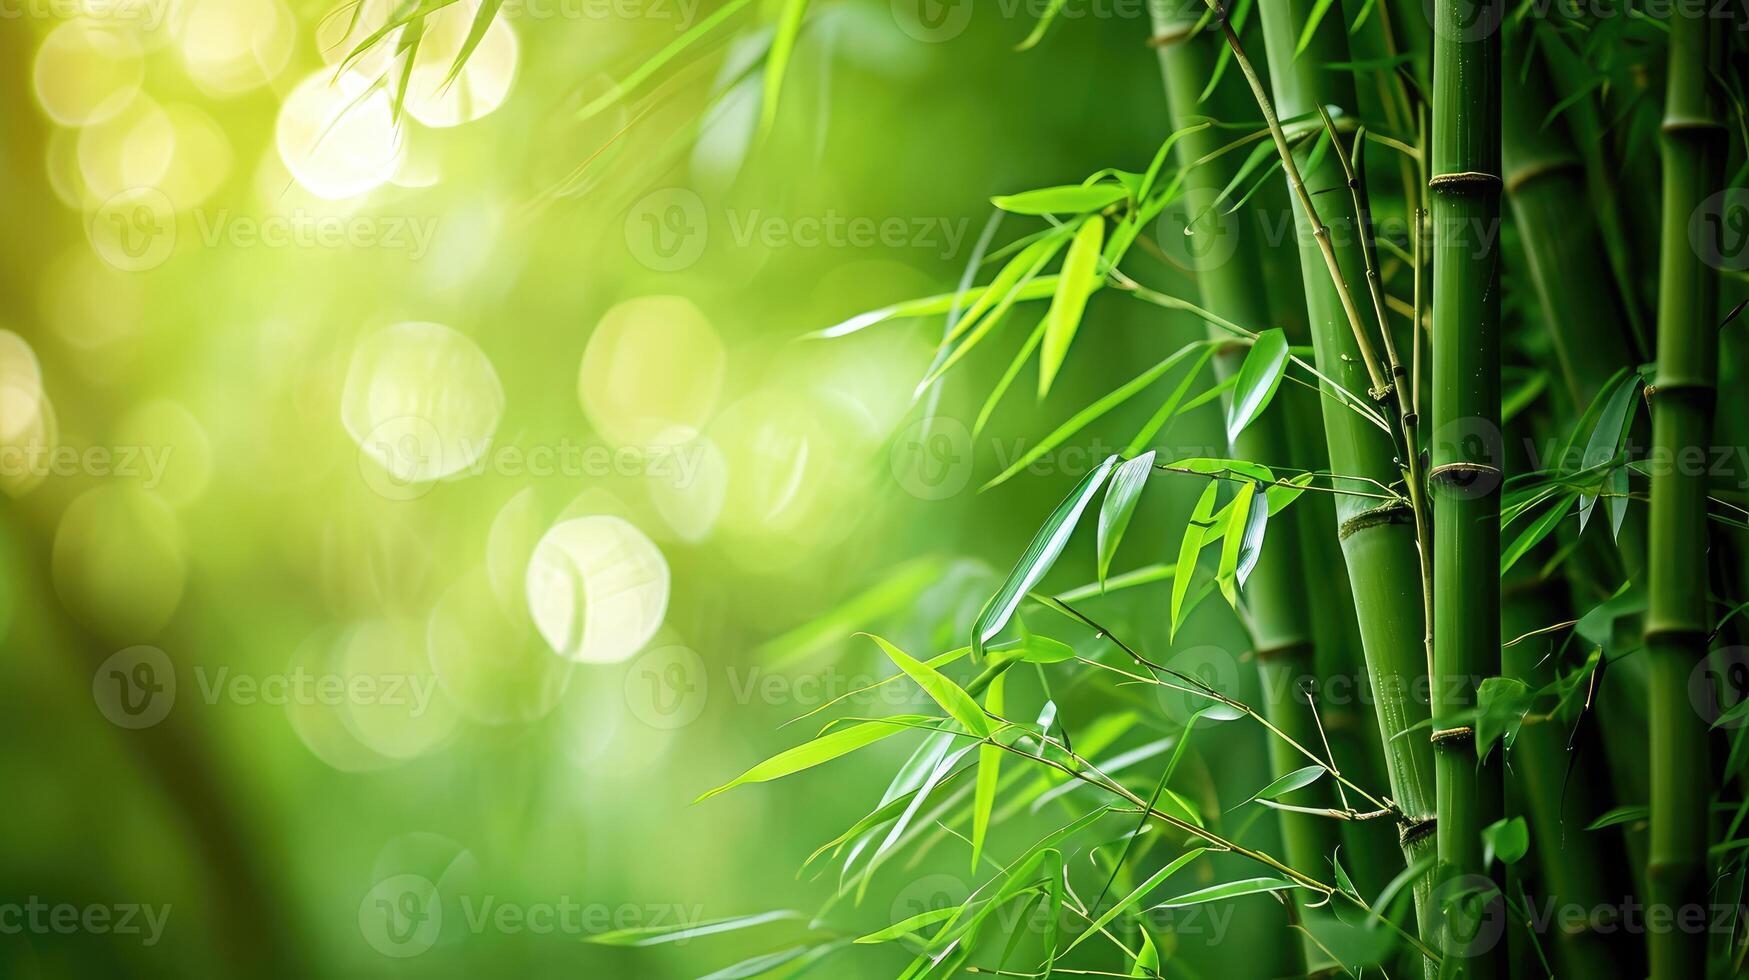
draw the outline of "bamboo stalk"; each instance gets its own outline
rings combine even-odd
[[[1706,913],[1709,780],[1706,724],[1689,702],[1688,678],[1705,655],[1708,635],[1706,477],[1672,464],[1655,468],[1651,484],[1648,612],[1644,628],[1651,668],[1651,853],[1648,870],[1651,903],[1679,920],[1697,905]],[[1689,239],[1689,223],[1706,197],[1721,187],[1726,132],[1709,85],[1719,40],[1706,12],[1681,8],[1671,13],[1669,71],[1662,136],[1663,192],[1657,324],[1658,371],[1652,393],[1654,446],[1661,459],[1673,460],[1710,444],[1715,400],[1718,345],[1717,278],[1696,253]],[[1656,980],[1705,976],[1707,938],[1705,930],[1671,929],[1649,933],[1651,976]]]
[[[1471,714],[1480,680],[1500,673],[1500,494],[1503,472],[1500,419],[1499,298],[1500,283],[1497,238],[1500,216],[1500,32],[1472,27],[1468,20],[1499,22],[1501,0],[1435,0],[1430,194],[1433,241],[1432,409],[1434,431],[1429,476],[1434,515],[1434,595],[1433,743],[1436,758],[1439,874],[1443,885],[1486,875],[1481,831],[1499,817],[1502,802],[1498,755],[1478,760]],[[1497,976],[1503,964],[1493,950],[1464,950],[1449,929],[1444,948],[1449,958],[1474,951],[1464,968],[1468,976]]]
[[[1245,587],[1246,621],[1255,644],[1267,718],[1301,745],[1320,746],[1316,716],[1296,685],[1315,674],[1313,616],[1302,582],[1304,573],[1297,513],[1291,509],[1272,518],[1269,541]],[[1207,212],[1192,230],[1206,241],[1201,247],[1233,248],[1230,257],[1196,270],[1203,306],[1241,325],[1272,323],[1266,290],[1260,288],[1265,244],[1262,228],[1248,222],[1253,212],[1227,214],[1213,199],[1235,174],[1241,157],[1232,153],[1196,168],[1185,178],[1184,193],[1189,210]],[[1219,36],[1195,29],[1202,10],[1201,0],[1157,0],[1149,6],[1173,129],[1182,130],[1210,115],[1227,120],[1238,116],[1230,86],[1221,85],[1204,104],[1197,101],[1217,63]],[[1289,864],[1310,875],[1324,872],[1340,838],[1335,821],[1284,810],[1279,817]],[[1231,442],[1234,457],[1271,464],[1299,465],[1286,411],[1279,404],[1266,411]],[[1229,138],[1211,127],[1182,136],[1175,151],[1186,165],[1219,149]],[[1270,762],[1276,775],[1304,766],[1304,759],[1281,739],[1270,739]],[[1217,353],[1215,365],[1223,377],[1237,372],[1248,347],[1227,343]],[[1320,783],[1307,794],[1323,806],[1334,806],[1334,796]],[[1228,333],[1212,326],[1209,333],[1217,340],[1231,340]],[[1218,237],[1225,239],[1217,246],[1206,240]]]
[[[1421,566],[1412,507],[1399,501],[1377,506],[1345,496],[1336,502],[1338,532],[1346,559],[1393,797],[1402,817],[1398,840],[1410,864],[1431,850],[1434,827],[1433,766],[1430,747],[1422,738],[1396,737],[1427,720],[1427,706],[1413,697],[1426,666]],[[1329,223],[1319,213],[1311,193],[1343,187],[1346,181],[1336,156],[1326,153],[1315,168],[1307,145],[1288,160],[1288,181],[1300,204],[1294,213],[1312,337],[1319,371],[1350,391],[1390,397],[1346,283],[1363,282],[1365,266],[1354,216],[1338,201],[1324,204]],[[1295,0],[1260,4],[1273,91],[1273,111],[1248,60],[1238,56],[1269,118],[1316,117],[1318,108],[1330,106],[1352,115],[1356,100],[1351,76],[1323,66],[1348,59],[1345,28],[1339,18],[1324,18],[1304,52],[1295,55],[1299,36],[1308,20],[1311,4]],[[1332,398],[1322,399],[1329,460],[1336,472],[1390,484],[1402,482],[1405,461],[1394,457],[1395,445]],[[1426,877],[1414,887],[1419,909],[1427,895]],[[1237,48],[1237,39],[1228,31],[1228,43]]]

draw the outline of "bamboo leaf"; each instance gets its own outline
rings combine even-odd
[[[973,809],[971,871],[975,874],[978,868],[992,812],[1000,775],[1000,765],[1004,750],[997,746],[986,744],[979,747],[978,770]],[[986,694],[986,708],[991,715],[1001,716],[1005,709],[1004,685],[1006,674],[998,674],[991,683]]]
[[[1039,43],[1052,23],[1065,5],[1066,0],[1051,0],[1050,4],[1042,14],[1027,37],[1015,47],[1015,51],[1026,51],[1031,49]]]
[[[930,925],[952,918],[961,911],[961,906],[947,906],[942,908],[930,910],[907,918],[875,932],[858,937],[853,941],[857,944],[877,944],[911,936]]]
[[[482,0],[470,25],[469,31],[455,57],[442,83],[443,88],[451,85],[459,76],[466,63],[483,39],[504,0]]]
[[[1135,905],[1166,880],[1205,852],[1204,848],[1195,848],[1180,856],[1151,875],[1125,898],[1114,904],[1097,918],[1083,933],[1070,943],[1065,952],[1073,949],[1087,939],[1099,932],[1116,917]]]
[[[1610,396],[1593,429],[1581,459],[1581,467],[1587,470],[1601,465],[1615,458],[1631,417],[1630,413],[1640,387],[1640,377],[1635,373],[1622,378]],[[1580,496],[1580,527],[1581,533],[1588,524],[1598,498],[1595,493]]]
[[[1496,857],[1506,864],[1513,864],[1522,859],[1528,851],[1529,845],[1528,829],[1523,816],[1500,819],[1483,829],[1484,853],[1483,867],[1489,866]]]
[[[1649,819],[1650,807],[1645,805],[1627,805],[1614,808],[1600,816],[1586,827],[1586,831],[1594,831],[1632,822],[1643,822]]]
[[[1280,797],[1311,785],[1324,776],[1326,771],[1322,766],[1312,765],[1286,774],[1276,779],[1245,801],[1246,804],[1260,800],[1278,801]]]
[[[1076,214],[1099,211],[1126,198],[1127,191],[1120,184],[1098,183],[1090,185],[1065,185],[994,197],[990,200],[998,208],[1009,213],[1023,215]]]
[[[981,656],[985,645],[1003,629],[1028,591],[1041,580],[1064,548],[1086,506],[1103,485],[1118,457],[1109,457],[1085,477],[1056,508],[1038,532],[999,590],[985,605],[973,623],[972,644],[975,655]]]
[[[1502,552],[1501,561],[1502,576],[1521,558],[1551,533],[1569,511],[1578,494],[1568,493],[1558,498],[1554,506],[1521,532],[1515,540]]]
[[[926,716],[891,716],[893,717],[860,723],[830,733],[780,753],[753,767],[731,781],[701,795],[692,802],[696,804],[728,790],[744,784],[770,781],[814,767],[911,728],[910,723],[936,721]]]
[[[1096,215],[1087,219],[1077,232],[1066,254],[1056,293],[1046,315],[1046,328],[1040,355],[1039,398],[1046,396],[1064,360],[1081,322],[1087,301],[1100,282],[1098,265],[1104,236],[1104,219]]]
[[[1308,16],[1295,48],[1295,55],[1296,59],[1309,45],[1322,21],[1333,4],[1333,0],[1318,0]]]
[[[1187,611],[1185,601],[1203,543],[1204,534],[1210,528],[1219,484],[1211,480],[1197,501],[1181,541],[1173,585],[1169,639],[1173,638]]]
[[[765,63],[760,121],[761,134],[769,132],[774,122],[785,75],[808,8],[808,0],[786,0]]]
[[[1510,748],[1532,703],[1532,692],[1523,681],[1506,677],[1490,677],[1483,680],[1477,690],[1475,735],[1477,758],[1486,758],[1495,742],[1501,741],[1506,748]]]
[[[1288,344],[1283,329],[1273,328],[1259,334],[1241,366],[1227,413],[1227,435],[1229,443],[1235,441],[1245,428],[1260,415],[1274,396],[1284,376],[1289,357]]]
[[[694,938],[733,931],[781,921],[806,920],[806,916],[794,910],[780,910],[744,916],[730,917],[683,925],[640,927],[617,930],[584,937],[584,941],[597,945],[642,947],[689,940]]]
[[[1154,977],[1159,975],[1160,965],[1159,953],[1146,928],[1140,930],[1142,943],[1141,949],[1137,951],[1135,960],[1130,975],[1134,977]]]
[[[1042,341],[1047,321],[1042,317],[985,400],[975,421],[972,431],[974,438],[981,433],[999,403]]]
[[[1208,341],[1196,341],[1186,346],[1118,388],[1104,395],[1077,413],[1008,466],[1003,472],[983,485],[980,492],[989,490],[1007,481],[1056,448],[1089,424],[1118,407],[1148,387],[1194,350],[1208,348]]]
[[[1238,609],[1237,582],[1241,552],[1244,546],[1257,484],[1246,482],[1230,506],[1217,573],[1217,583],[1230,606]],[[1259,509],[1266,517],[1267,507]]]
[[[1162,909],[1180,908],[1237,898],[1255,894],[1272,893],[1304,888],[1305,886],[1283,879],[1263,877],[1257,877],[1217,885],[1191,892],[1155,906]]]
[[[1118,467],[1109,484],[1099,516],[1097,549],[1098,553],[1097,576],[1101,586],[1105,583],[1110,565],[1152,470],[1155,453],[1151,451],[1127,461]]]
[[[832,339],[849,335],[890,320],[942,315],[951,311],[958,302],[969,299],[975,302],[996,288],[994,283],[989,286],[976,287],[960,292],[942,294],[911,300],[859,314],[836,325],[805,335],[802,339]],[[1055,293],[1057,282],[1057,276],[1046,276],[1034,279],[1018,289],[1017,301],[1042,299]]]
[[[663,48],[607,91],[577,111],[577,119],[585,120],[612,106],[639,87],[665,65],[748,5],[751,0],[731,0]]]
[[[972,733],[981,737],[988,737],[991,733],[989,721],[977,704],[961,687],[932,667],[913,658],[879,635],[863,634],[873,640],[894,663],[909,676],[952,717]]]

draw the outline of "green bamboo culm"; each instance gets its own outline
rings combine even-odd
[[[1314,625],[1309,596],[1303,586],[1304,571],[1296,511],[1289,509],[1272,518],[1270,540],[1245,586],[1246,618],[1261,672],[1265,714],[1270,721],[1304,747],[1322,744],[1313,710],[1299,690],[1300,681],[1314,676]],[[1188,171],[1182,189],[1186,214],[1196,218],[1187,237],[1203,306],[1229,320],[1253,328],[1272,323],[1266,290],[1261,288],[1264,236],[1251,211],[1230,212],[1215,199],[1236,171],[1242,156],[1229,153]],[[1154,33],[1151,42],[1158,54],[1174,131],[1184,131],[1210,117],[1228,119],[1242,116],[1250,100],[1238,104],[1232,84],[1218,85],[1205,102],[1198,99],[1215,69],[1222,41],[1218,32],[1197,29],[1203,0],[1155,0],[1150,5]],[[1289,865],[1308,874],[1324,874],[1340,840],[1337,825],[1330,819],[1283,811],[1279,818]],[[1274,464],[1298,464],[1288,415],[1279,402],[1244,429],[1230,444],[1234,457]],[[1213,127],[1185,133],[1176,144],[1178,159],[1186,166],[1218,150],[1231,138]],[[1276,776],[1302,767],[1306,759],[1280,738],[1271,738],[1269,759]],[[1248,347],[1230,342],[1218,350],[1215,363],[1223,378],[1237,372]],[[1322,782],[1309,789],[1314,799],[1308,805],[1335,806],[1335,797]],[[1231,334],[1211,329],[1213,338],[1231,342]]]
[[[1696,905],[1704,911],[1708,895],[1709,781],[1706,723],[1690,702],[1689,679],[1705,656],[1710,623],[1707,606],[1707,478],[1699,467],[1688,473],[1675,461],[1710,444],[1716,391],[1718,340],[1718,280],[1691,242],[1689,227],[1709,196],[1721,189],[1726,134],[1710,83],[1719,38],[1706,11],[1679,7],[1671,13],[1667,87],[1662,136],[1663,190],[1657,322],[1658,373],[1649,392],[1653,418],[1654,464],[1651,482],[1648,605],[1644,635],[1650,659],[1651,842],[1648,875],[1651,904],[1679,922]],[[1653,980],[1704,977],[1708,936],[1704,929],[1671,929],[1649,932],[1649,958]]]
[[[1498,755],[1479,761],[1471,717],[1480,680],[1500,673],[1500,497],[1503,469],[1500,405],[1500,274],[1497,242],[1502,187],[1500,157],[1501,0],[1435,0],[1430,192],[1433,245],[1432,410],[1429,481],[1434,517],[1434,636],[1432,740],[1436,756],[1439,890],[1448,971],[1481,978],[1499,975],[1499,949],[1468,949],[1450,926],[1476,902],[1499,901],[1487,891],[1481,831],[1499,817],[1502,801]]]
[[[1320,107],[1328,107],[1339,129],[1353,130],[1355,98],[1352,76],[1325,66],[1350,60],[1342,18],[1323,17],[1303,51],[1296,50],[1315,6],[1308,0],[1275,0],[1260,6],[1276,118],[1289,119],[1301,140],[1287,179],[1297,199],[1294,218],[1316,363],[1321,373],[1368,403],[1382,403],[1376,357],[1362,345],[1355,304],[1347,283],[1366,283],[1366,260],[1355,216],[1336,194],[1323,195],[1321,205],[1310,206],[1310,190],[1344,187],[1347,179],[1337,153],[1314,154]],[[1433,755],[1426,740],[1398,735],[1421,728],[1428,719],[1427,706],[1415,696],[1427,668],[1423,581],[1414,510],[1406,503],[1345,495],[1336,498],[1337,526],[1351,584],[1392,796],[1400,815],[1399,841],[1407,863],[1413,865],[1433,850],[1434,802]],[[1388,485],[1402,483],[1403,469],[1392,434],[1358,414],[1327,386],[1321,404],[1330,463],[1335,472]],[[1414,885],[1418,911],[1427,896],[1426,876]]]

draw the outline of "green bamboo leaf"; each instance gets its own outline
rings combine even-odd
[[[1277,514],[1300,497],[1315,478],[1315,474],[1305,473],[1283,480],[1280,484],[1269,486],[1265,493],[1270,516]]]
[[[781,921],[804,920],[808,917],[798,911],[780,910],[758,914],[723,918],[685,925],[640,927],[617,930],[584,937],[584,941],[595,945],[642,947],[689,940],[703,936],[723,933]]]
[[[1124,462],[1116,471],[1111,480],[1099,515],[1097,549],[1098,554],[1097,571],[1098,581],[1104,585],[1112,559],[1132,516],[1152,470],[1155,453],[1150,451],[1142,455]]]
[[[1643,822],[1649,819],[1650,810],[1648,805],[1626,805],[1614,808],[1600,816],[1586,827],[1586,831],[1594,831],[1632,822]]]
[[[1203,368],[1212,358],[1216,349],[1214,344],[1205,344],[1202,354],[1169,396],[1132,440],[1125,451],[1132,455],[1145,449],[1169,420],[1190,408],[1183,403],[1184,396]]]
[[[1220,901],[1256,894],[1272,893],[1304,888],[1305,886],[1284,879],[1257,877],[1217,885],[1191,892],[1155,906],[1158,909],[1180,908]]]
[[[762,134],[769,132],[774,122],[787,68],[803,23],[809,0],[785,0],[766,60],[763,81],[763,90],[759,128]]]
[[[986,744],[979,747],[978,769],[973,808],[971,872],[977,874],[991,816],[1000,775],[1000,763],[1005,750],[995,745]],[[1001,716],[1005,709],[1004,685],[1006,674],[998,674],[988,688],[985,705],[990,715]]]
[[[1510,817],[1496,821],[1485,828],[1482,833],[1484,844],[1484,867],[1489,866],[1496,857],[1506,864],[1513,864],[1522,859],[1528,851],[1529,845],[1528,829],[1524,817]]]
[[[1274,780],[1240,805],[1262,800],[1277,801],[1280,797],[1313,784],[1325,775],[1326,771],[1323,767],[1314,765],[1302,768],[1286,774]]]
[[[803,340],[832,339],[849,335],[873,326],[893,320],[941,315],[949,313],[957,303],[969,300],[976,302],[996,287],[992,285],[973,287],[964,291],[924,297],[865,312],[830,327],[804,335]],[[1019,289],[1018,301],[1047,298],[1055,293],[1058,278],[1053,275],[1036,278]]]
[[[1109,457],[1085,477],[1057,507],[1036,535],[999,590],[985,605],[973,623],[972,644],[975,654],[981,657],[985,645],[1003,629],[1024,597],[1041,579],[1061,553],[1088,503],[1103,485],[1119,457]]]
[[[1289,357],[1288,344],[1283,329],[1273,328],[1259,334],[1241,366],[1227,413],[1227,435],[1229,443],[1235,441],[1243,430],[1262,413],[1276,393],[1284,376]]]
[[[1217,572],[1217,582],[1222,593],[1232,607],[1238,609],[1237,582],[1241,552],[1245,544],[1257,484],[1248,482],[1244,484],[1228,509],[1229,513],[1224,532],[1224,540]],[[1267,517],[1267,507],[1257,509]]]
[[[1497,740],[1510,749],[1532,703],[1533,694],[1523,681],[1506,677],[1490,677],[1483,680],[1477,690],[1475,737],[1478,758],[1486,758]]]
[[[1119,184],[1098,183],[1090,185],[1064,185],[993,197],[991,202],[998,208],[1009,213],[1023,215],[1076,214],[1099,211],[1126,198],[1127,190]]]
[[[1012,265],[1024,265],[1018,272],[1018,281],[1001,293],[989,292],[986,297],[1000,297],[974,321],[974,314],[980,312],[976,307],[954,327],[944,344],[948,343],[970,328],[969,334],[947,357],[940,359],[916,389],[919,394],[947,372],[982,341],[1005,317],[1015,304],[1028,297],[1028,288],[1061,246],[1063,239],[1059,235],[1042,240],[1018,255]],[[1061,277],[1053,277],[1056,284],[1052,297],[1061,291]]]
[[[1070,943],[1065,952],[1073,949],[1092,936],[1098,933],[1116,917],[1135,905],[1169,878],[1205,852],[1204,848],[1195,848],[1180,856],[1154,873],[1126,897],[1113,905],[1099,916],[1083,933]]]
[[[1640,388],[1641,379],[1636,373],[1622,378],[1610,396],[1593,429],[1581,459],[1582,468],[1588,470],[1606,463],[1615,457],[1631,419],[1631,412]],[[1597,494],[1586,494],[1580,496],[1580,527],[1581,533],[1587,525],[1598,499]]]
[[[903,652],[887,640],[877,635],[863,633],[880,647],[887,656],[909,676],[952,717],[973,734],[987,738],[991,733],[989,721],[973,699],[958,685],[935,669]]]
[[[1135,960],[1130,975],[1134,977],[1154,977],[1160,975],[1160,960],[1158,950],[1145,927],[1141,929],[1142,948],[1137,951]]]
[[[1069,247],[1059,279],[1058,289],[1046,314],[1046,329],[1040,355],[1040,371],[1038,393],[1041,399],[1047,395],[1080,325],[1088,299],[1100,283],[1099,262],[1104,236],[1104,219],[1095,214],[1082,224]]]
[[[1333,0],[1318,0],[1308,16],[1295,48],[1295,55],[1296,59],[1308,47],[1319,26],[1333,4]],[[1314,169],[1308,166],[1308,170]]]
[[[1218,483],[1211,480],[1197,501],[1181,541],[1173,587],[1169,639],[1173,638],[1187,611],[1185,602],[1203,544],[1206,531],[1210,529],[1218,490]]]
[[[948,906],[943,908],[931,910],[909,917],[875,932],[864,935],[853,940],[857,944],[877,944],[911,936],[930,925],[952,918],[961,911],[961,906]]]
[[[1551,533],[1565,517],[1578,497],[1577,493],[1567,493],[1560,496],[1549,510],[1522,531],[1514,541],[1501,553],[1501,574],[1503,575],[1521,558]]]
[[[733,780],[701,795],[694,800],[695,804],[743,784],[770,781],[814,767],[901,732],[910,730],[914,723],[938,721],[927,716],[906,715],[859,723],[830,733],[785,751],[751,768]]]
[[[909,608],[929,588],[939,584],[946,569],[946,562],[937,557],[925,557],[905,562],[890,569],[879,581],[827,611],[754,648],[755,658],[775,669],[829,650],[848,636],[902,610]]]
[[[1007,467],[1003,472],[980,487],[980,493],[1000,485],[1021,472],[1091,423],[1123,404],[1148,387],[1195,350],[1210,350],[1209,341],[1197,341],[1187,345],[1118,388],[1102,396],[1073,416]]]
[[[442,83],[442,87],[446,87],[454,83],[468,60],[480,44],[502,4],[503,0],[482,0],[470,24],[469,31],[455,57]]]
[[[578,110],[576,116],[577,120],[585,120],[616,104],[627,95],[636,90],[665,65],[748,5],[752,0],[731,0],[663,48],[607,91]]]

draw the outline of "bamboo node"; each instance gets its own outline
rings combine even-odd
[[[1459,726],[1454,728],[1435,730],[1430,737],[1431,744],[1444,748],[1449,742],[1459,747],[1464,743],[1474,743],[1474,729],[1469,726]]]
[[[1501,187],[1502,181],[1497,174],[1475,171],[1461,171],[1431,176],[1428,183],[1429,189],[1433,190]]]
[[[1343,521],[1339,529],[1339,538],[1343,539],[1368,528],[1388,524],[1410,524],[1414,522],[1413,509],[1405,503],[1393,502],[1357,514]]]
[[[1437,819],[1430,817],[1414,821],[1405,821],[1399,825],[1399,846],[1406,848],[1433,835],[1437,828]]]
[[[1428,472],[1428,478],[1431,482],[1442,478],[1456,482],[1462,482],[1467,485],[1475,481],[1466,479],[1459,481],[1458,477],[1480,477],[1498,480],[1503,476],[1503,472],[1499,467],[1488,464],[1465,462],[1453,462],[1434,467]]]

